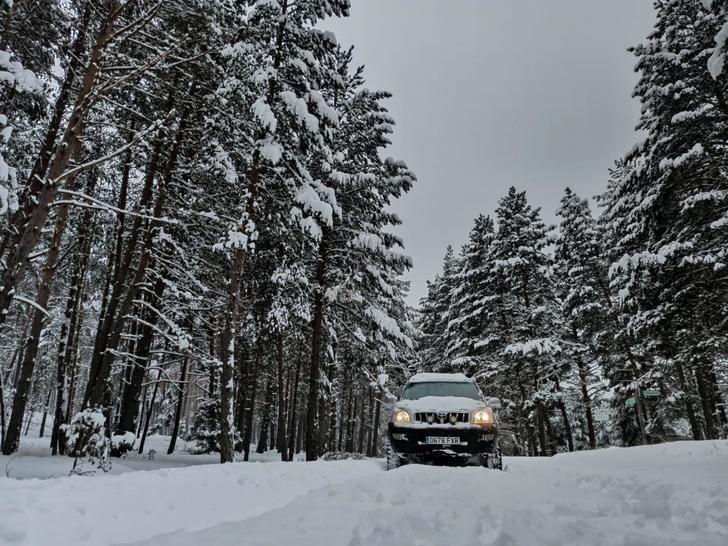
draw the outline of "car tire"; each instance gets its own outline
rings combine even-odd
[[[388,444],[386,448],[386,469],[387,471],[396,469],[403,465],[401,458],[395,453],[392,447]]]
[[[481,465],[485,468],[496,470],[503,470],[502,458],[501,451],[498,447],[491,453],[485,453],[481,454]]]

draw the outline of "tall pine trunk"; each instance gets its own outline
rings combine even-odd
[[[173,429],[167,454],[171,454],[174,453],[179,432],[181,416],[187,390],[186,387],[186,381],[188,362],[188,358],[186,355],[183,359],[178,390],[178,399],[177,399]]]
[[[327,258],[327,236],[328,230],[325,229],[319,247],[319,253],[316,274],[316,282],[313,311],[311,343],[311,353],[308,398],[308,405],[306,421],[305,439],[306,461],[313,461],[319,458],[320,444],[319,415],[318,415],[320,391],[321,357],[322,349],[326,262]]]
[[[46,261],[41,275],[31,327],[21,365],[20,377],[15,395],[5,443],[3,447],[3,454],[10,455],[18,449],[22,422],[37,357],[40,339],[47,316],[47,309],[50,298],[52,283],[61,255],[61,243],[68,223],[69,207],[64,204],[59,207],[50,245],[46,255]],[[74,179],[69,180],[69,187],[73,187]]]
[[[283,333],[279,332],[277,338],[277,364],[278,386],[278,392],[277,431],[276,446],[280,454],[283,461],[287,461],[286,438],[286,417],[284,405],[285,388],[284,379],[284,342]]]

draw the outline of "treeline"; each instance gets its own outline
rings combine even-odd
[[[725,1],[680,0],[656,3],[657,25],[645,43],[633,49],[640,78],[634,94],[642,104],[640,128],[646,138],[614,166],[606,192],[597,198],[601,213],[595,219],[588,203],[567,189],[558,210],[559,226],[549,230],[524,195],[512,188],[500,202],[494,218],[479,216],[459,256],[449,248],[442,273],[431,282],[419,318],[422,334],[419,345],[426,369],[462,371],[478,377],[489,394],[507,399],[501,415],[508,449],[533,455],[608,445],[635,445],[683,438],[710,439],[728,436],[728,267],[728,75],[724,69],[728,47],[728,13]]]
[[[234,452],[277,447],[284,460],[303,448],[310,460],[329,450],[376,452],[379,416],[388,369],[400,369],[410,356],[412,327],[401,276],[411,265],[391,227],[400,222],[389,206],[416,181],[404,163],[380,156],[395,125],[382,102],[390,95],[366,89],[363,70],[352,63],[352,51],[318,26],[323,18],[348,16],[350,0],[102,0],[0,0],[0,207],[2,214],[0,305],[0,410],[3,454],[15,453],[33,415],[49,418],[52,452],[97,457],[137,448],[136,436],[160,427],[171,434],[170,453],[179,435],[190,436],[201,450],[220,451],[222,463],[233,460]]]

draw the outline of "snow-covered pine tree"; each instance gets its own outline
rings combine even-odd
[[[449,337],[448,326],[451,320],[451,307],[458,277],[459,264],[452,247],[448,245],[443,260],[442,272],[433,279],[427,283],[427,295],[420,301],[418,324],[420,335],[418,341],[420,347],[419,352],[422,367],[426,370],[446,372],[451,370],[451,363],[448,355]]]
[[[604,215],[613,226],[617,251],[611,276],[625,316],[622,337],[640,340],[634,348],[634,393],[641,400],[640,392],[649,388],[660,393],[658,398],[647,401],[647,432],[659,440],[676,434],[674,413],[686,416],[694,437],[717,437],[727,420],[721,410],[725,395],[715,380],[726,350],[719,330],[726,320],[724,261],[728,223],[724,222],[728,203],[725,178],[722,174],[725,164],[722,141],[728,114],[725,101],[726,79],[718,69],[721,47],[715,40],[725,23],[719,3],[682,1],[657,4],[657,24],[648,41],[634,49],[641,78],[635,91],[643,106],[640,127],[649,136],[628,157],[618,182],[610,191]],[[692,401],[698,399],[703,413],[696,419]],[[633,203],[630,211],[623,204]]]
[[[600,372],[598,365],[600,338],[609,330],[612,310],[611,297],[608,286],[608,261],[603,249],[602,235],[593,216],[588,202],[567,188],[556,213],[561,219],[555,245],[554,286],[561,305],[563,321],[563,355],[570,365],[574,383],[578,385],[581,412],[580,419],[583,423],[589,448],[596,449],[597,437],[593,411],[597,398],[594,391],[594,385],[599,378]],[[611,345],[605,350],[612,351]]]
[[[476,378],[485,366],[486,359],[494,357],[490,335],[493,333],[492,325],[488,319],[488,307],[493,297],[492,266],[492,246],[495,235],[494,221],[488,216],[481,215],[476,218],[467,243],[463,247],[453,285],[450,319],[447,327],[448,333],[447,357],[452,360],[452,369]]]
[[[500,200],[497,212],[498,228],[493,243],[493,261],[494,297],[489,308],[489,320],[498,327],[496,333],[502,357],[483,373],[487,384],[491,383],[502,396],[514,401],[508,415],[514,422],[517,436],[527,440],[527,452],[545,454],[555,449],[554,434],[547,434],[552,428],[547,408],[561,401],[560,392],[555,387],[559,371],[557,357],[561,350],[558,314],[548,272],[550,259],[546,253],[546,229],[539,212],[528,204],[525,192],[518,192],[511,186],[507,195]]]

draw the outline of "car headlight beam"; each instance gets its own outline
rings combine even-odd
[[[407,424],[411,422],[410,414],[405,410],[401,409],[395,409],[393,413],[392,420],[393,424]]]
[[[472,417],[472,423],[480,425],[489,425],[494,423],[494,417],[492,409],[488,407],[477,410]]]

